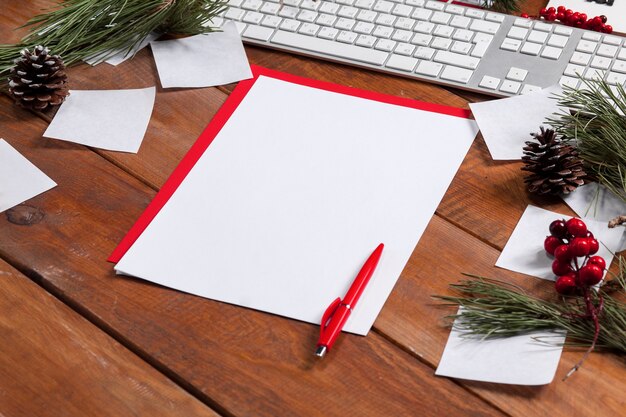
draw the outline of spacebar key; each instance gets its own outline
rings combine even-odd
[[[304,50],[333,56],[375,65],[382,66],[387,58],[389,53],[381,51],[327,40],[280,30],[277,30],[270,42],[273,43],[298,48]]]

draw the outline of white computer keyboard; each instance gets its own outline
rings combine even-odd
[[[228,20],[235,22],[244,42],[367,68],[417,79],[499,96],[522,94],[559,83],[576,88],[583,87],[578,75],[587,79],[602,78],[613,86],[626,83],[626,45],[621,37],[507,15],[430,0],[252,0],[230,0],[228,9],[212,23],[219,26]]]

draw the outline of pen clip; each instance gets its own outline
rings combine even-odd
[[[320,338],[324,334],[329,322],[333,315],[341,304],[341,300],[342,299],[338,298],[333,301],[325,311],[322,318],[320,326]]]

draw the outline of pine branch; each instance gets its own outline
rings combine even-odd
[[[554,117],[548,118],[548,123],[554,127],[558,134],[571,141],[577,146],[580,156],[585,162],[587,172],[621,199],[626,202],[626,133],[626,93],[622,85],[617,85],[614,91],[605,81],[583,80],[584,86],[578,90],[565,87],[563,95],[557,97],[559,106],[572,110],[559,113]]]
[[[483,0],[482,7],[493,10],[497,12],[505,13],[509,14],[511,13],[520,11],[520,6],[521,0]]]
[[[34,17],[24,26],[29,28],[29,32],[18,45],[0,45],[0,77],[6,75],[13,64],[13,60],[19,56],[19,51],[24,48],[32,48],[37,45],[43,45],[49,48],[53,54],[61,55],[66,65],[74,64],[90,57],[97,56],[99,60],[103,60],[120,51],[129,52],[152,32],[191,35],[212,32],[211,20],[225,9],[228,0],[63,0],[59,8]]]

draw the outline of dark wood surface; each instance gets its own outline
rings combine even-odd
[[[0,96],[0,135],[58,183],[57,187],[0,215],[0,355],[0,416],[168,415],[281,416],[617,416],[626,414],[624,360],[612,354],[593,354],[575,376],[562,383],[559,378],[580,358],[581,350],[565,349],[554,383],[540,387],[519,387],[440,378],[433,375],[449,333],[441,318],[452,310],[436,305],[430,295],[443,293],[466,272],[508,279],[539,293],[550,294],[550,283],[492,267],[527,203],[551,209],[567,210],[559,199],[533,199],[525,193],[519,162],[493,162],[479,134],[368,336],[343,335],[328,359],[317,363],[310,354],[319,329],[315,326],[201,298],[142,281],[116,276],[106,258],[133,224],[234,87],[161,90],[149,48],[117,67],[79,65],[69,70],[72,89],[109,89],[157,86],[155,109],[138,155],[99,150],[41,137],[51,115],[36,115],[15,107],[7,96]],[[405,97],[466,108],[468,102],[489,99],[478,95],[254,47],[246,47],[249,62],[290,73]],[[54,1],[0,1],[0,42],[16,42],[22,33],[13,29]],[[526,6],[530,13],[540,6],[534,0]]]

